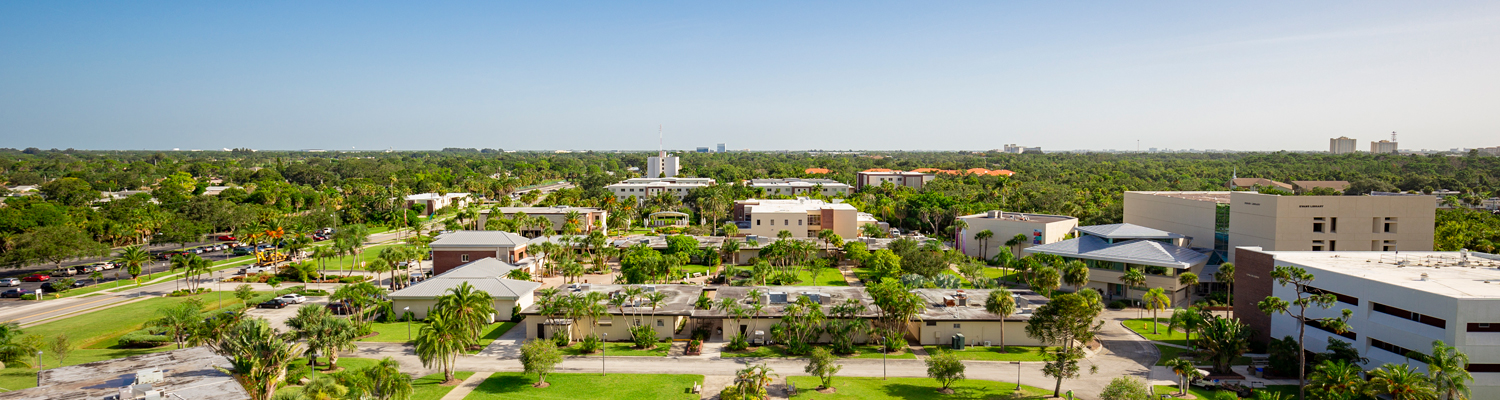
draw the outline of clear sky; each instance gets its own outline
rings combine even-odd
[[[644,2],[423,2],[309,1],[72,2],[68,1],[0,1],[0,147],[107,149],[308,149],[432,149],[458,147],[521,149],[655,149],[658,125],[664,126],[666,148],[684,149],[726,143],[730,149],[993,149],[1009,142],[1052,149],[1134,149],[1138,139],[1143,147],[1257,150],[1326,150],[1330,136],[1357,137],[1360,149],[1396,130],[1403,149],[1500,146],[1500,2],[1255,1],[1111,2]]]

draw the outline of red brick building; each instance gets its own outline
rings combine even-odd
[[[489,257],[508,263],[516,263],[527,257],[527,245],[530,240],[518,234],[501,231],[458,231],[439,236],[430,246],[433,258],[433,274],[440,274],[455,267],[474,261]]]

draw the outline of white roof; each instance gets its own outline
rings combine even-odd
[[[420,193],[406,196],[405,200],[413,201],[434,200],[442,198],[445,199],[451,199],[469,196],[469,193],[448,193],[441,196],[436,193]]]
[[[856,210],[854,206],[844,203],[829,203],[817,199],[800,198],[796,199],[749,199],[736,202],[745,205],[746,212],[805,212],[813,210],[829,209],[840,210]]]
[[[430,246],[435,248],[450,247],[493,246],[498,247],[515,247],[527,244],[531,240],[516,233],[501,231],[456,231],[440,235]]]
[[[519,267],[488,257],[456,267],[438,275],[388,295],[391,299],[433,298],[446,294],[449,289],[458,287],[462,283],[468,283],[476,289],[486,292],[495,298],[506,299],[516,299],[535,290],[542,285],[537,282],[515,280],[503,278],[510,271]]]
[[[1187,236],[1179,234],[1157,229],[1126,223],[1117,224],[1082,226],[1075,228],[1077,231],[1085,233],[1089,235],[1113,239],[1173,239],[1184,238]]]
[[[1469,266],[1459,266],[1464,259],[1462,252],[1380,252],[1358,251],[1319,252],[1305,251],[1262,251],[1278,260],[1303,266],[1315,273],[1320,270],[1455,298],[1500,298],[1500,256],[1475,252],[1468,253]],[[1422,280],[1422,274],[1428,275],[1426,280]]]

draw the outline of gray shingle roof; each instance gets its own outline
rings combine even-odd
[[[1052,254],[1060,256],[1085,259],[1185,269],[1205,263],[1210,255],[1192,249],[1150,240],[1133,240],[1111,244],[1098,237],[1084,236],[1076,239],[1025,248],[1022,252]]]
[[[391,299],[431,298],[444,295],[451,288],[456,288],[462,283],[467,282],[476,289],[489,293],[492,297],[504,299],[516,299],[539,288],[541,283],[515,280],[502,278],[510,271],[520,267],[487,257],[457,267],[438,275],[388,295]]]
[[[1187,236],[1162,230],[1126,223],[1104,225],[1082,226],[1075,228],[1078,231],[1095,236],[1113,239],[1171,239],[1184,238]]]
[[[529,239],[518,234],[501,231],[467,231],[457,231],[441,235],[429,246],[434,247],[457,246],[481,246],[516,247],[528,243]]]

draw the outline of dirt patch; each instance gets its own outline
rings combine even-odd
[[[828,388],[821,388],[816,390],[817,392],[827,394],[832,394],[836,393],[836,388],[830,387],[826,387]]]
[[[379,332],[372,332],[369,334],[357,337],[356,340],[368,338],[373,337],[379,335]]]
[[[440,383],[441,386],[456,386],[462,383],[463,381],[462,379],[458,379],[456,378]]]
[[[546,388],[550,386],[550,383],[542,382],[541,382],[531,385],[535,388]]]
[[[937,391],[937,392],[942,394],[951,395],[955,393],[955,391],[950,388],[945,388]]]

